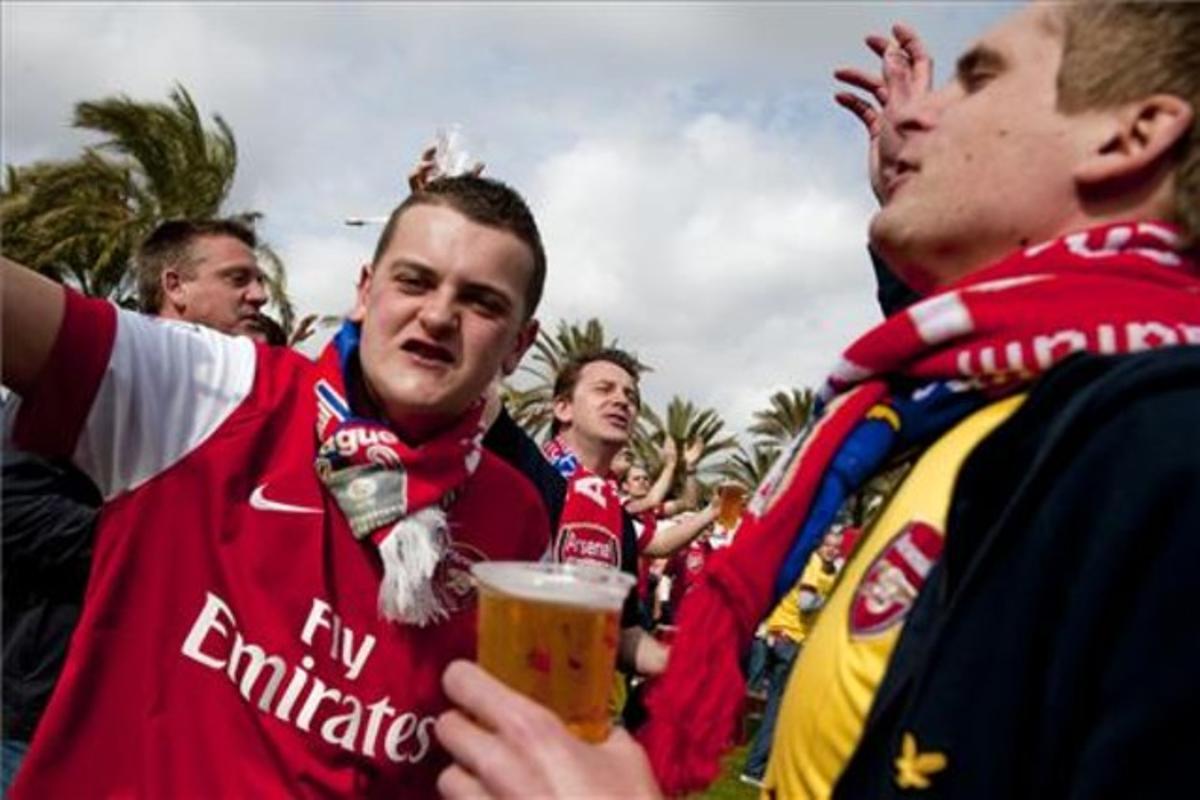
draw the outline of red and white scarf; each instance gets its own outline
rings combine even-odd
[[[316,432],[319,448],[315,466],[321,479],[333,495],[357,539],[368,538],[377,546],[385,569],[379,592],[380,615],[390,620],[423,626],[449,616],[433,589],[432,578],[451,541],[446,511],[459,489],[480,464],[483,433],[481,425],[483,401],[474,404],[451,427],[417,446],[410,446],[381,421],[353,416],[345,379],[347,368],[357,364],[358,327],[348,321],[319,358],[317,368],[320,376],[314,388],[318,410]]]
[[[564,563],[590,563],[617,568],[621,567],[621,546],[623,535],[622,505],[616,482],[612,478],[597,475],[584,466],[577,455],[558,436],[546,442],[542,448],[545,456],[567,481],[567,488],[554,546],[554,560]]]
[[[678,632],[666,673],[648,699],[650,718],[640,735],[663,789],[671,794],[700,790],[718,774],[720,757],[732,739],[745,688],[739,658],[771,603],[774,578],[835,452],[871,408],[888,396],[890,379],[965,381],[996,396],[1021,389],[1075,351],[1102,354],[1131,353],[1164,346],[1200,343],[1200,272],[1193,254],[1181,252],[1178,229],[1163,223],[1144,222],[1106,225],[1027,248],[891,316],[848,347],[821,392],[828,403],[819,419],[789,446],[757,491],[736,542],[713,560],[681,608]]]

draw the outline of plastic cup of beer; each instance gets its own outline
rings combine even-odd
[[[496,561],[475,564],[471,570],[478,583],[479,604],[477,661],[483,668],[509,686],[554,711],[577,737],[590,742],[604,741],[611,727],[609,700],[613,684],[621,607],[636,578],[611,568],[570,564]]]
[[[747,489],[741,484],[730,482],[721,484],[717,487],[718,499],[718,508],[716,520],[721,527],[727,530],[731,530],[736,527],[746,507],[747,495]]]

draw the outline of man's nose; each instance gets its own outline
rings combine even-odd
[[[453,299],[449,292],[439,291],[427,294],[419,315],[420,322],[431,334],[444,334],[455,329],[458,324],[458,312]]]
[[[265,281],[261,276],[249,282],[245,298],[245,302],[253,306],[257,309],[266,304],[268,297]]]

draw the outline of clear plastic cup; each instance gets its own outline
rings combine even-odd
[[[471,567],[479,590],[478,641],[477,662],[487,671],[516,690],[553,710],[574,734],[587,741],[604,741],[610,729],[609,697],[612,689],[622,604],[636,580],[633,576],[605,567],[568,564],[528,562],[482,562]]]
[[[453,123],[437,131],[434,159],[436,166],[436,174],[441,177],[454,177],[473,172],[481,163],[477,152],[479,144],[469,138],[460,124]]]

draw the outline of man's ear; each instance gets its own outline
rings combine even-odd
[[[524,355],[536,340],[539,330],[539,322],[535,319],[531,319],[524,324],[519,334],[513,348],[507,356],[503,359],[501,367],[504,376],[510,375],[514,372]]]
[[[177,269],[166,266],[160,274],[160,285],[163,295],[162,310],[168,308],[176,309],[186,307],[186,291],[185,286],[186,282]]]
[[[568,426],[571,424],[573,417],[573,410],[571,401],[569,399],[560,397],[553,400],[552,406],[554,418],[559,424],[560,428]]]
[[[1093,152],[1075,168],[1074,177],[1079,184],[1092,185],[1129,178],[1154,167],[1187,133],[1194,120],[1194,110],[1191,104],[1182,98],[1168,94],[1156,94],[1127,104],[1102,115],[1100,139]]]
[[[373,274],[370,263],[365,263],[361,266],[356,286],[356,303],[348,318],[353,322],[360,323],[365,319],[367,302],[370,287]]]

